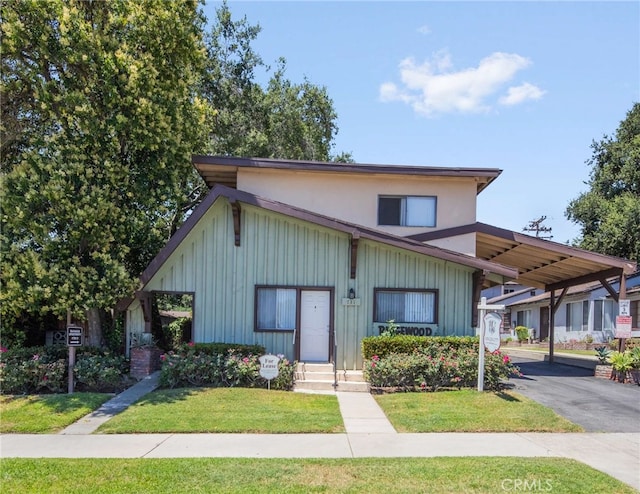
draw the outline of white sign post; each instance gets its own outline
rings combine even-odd
[[[504,311],[505,305],[487,305],[485,297],[482,297],[480,303],[477,307],[479,312],[480,329],[479,334],[480,338],[479,351],[477,391],[482,392],[484,388],[484,372],[485,348],[494,351],[498,349],[500,344],[500,330],[502,323],[502,317],[496,312],[487,313],[487,311]]]
[[[270,354],[266,354],[259,357],[260,367],[259,373],[263,378],[267,380],[268,384],[268,388],[270,391],[270,381],[278,376],[279,372],[278,366],[280,358],[274,355]]]

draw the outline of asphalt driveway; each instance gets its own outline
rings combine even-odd
[[[594,378],[592,370],[560,364],[534,360],[512,355],[513,360],[523,373],[523,377],[509,379],[515,391],[553,409],[556,413],[581,426],[588,432],[640,432],[640,386],[629,384],[623,384],[600,378]]]

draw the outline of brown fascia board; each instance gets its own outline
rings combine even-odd
[[[457,227],[418,234],[410,236],[407,238],[423,242],[471,233],[480,233],[547,250],[569,257],[577,257],[589,261],[617,268],[622,269],[625,274],[631,274],[637,271],[637,266],[635,262],[629,260],[597,253],[547,240],[538,238],[479,222],[476,223]]]
[[[352,235],[356,234],[363,238],[372,240],[407,250],[515,279],[518,275],[517,269],[512,268],[488,261],[479,259],[463,254],[414,241],[407,238],[388,234],[314,213],[292,206],[256,196],[246,192],[220,185],[216,185],[205,198],[147,267],[140,277],[141,286],[146,285],[149,281],[219,197],[224,197],[230,201],[237,201],[265,209]]]
[[[330,162],[257,158],[249,158],[222,156],[194,155],[191,162],[195,165],[220,165],[236,168],[241,167],[252,168],[298,170],[346,173],[356,173],[421,176],[462,177],[481,178],[486,179],[485,183],[479,182],[477,192],[478,194],[492,182],[502,173],[502,169],[490,168],[444,167],[401,165],[362,164]]]
[[[566,297],[570,297],[576,295],[588,293],[603,287],[602,283],[600,281],[596,281],[568,287]],[[509,306],[524,304],[535,303],[550,298],[550,292],[548,291],[529,298],[520,300],[507,305]],[[618,278],[611,278],[606,281],[611,284],[615,284],[618,280]]]

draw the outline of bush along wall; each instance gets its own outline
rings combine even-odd
[[[175,351],[166,353],[161,356],[162,363],[160,378],[160,386],[169,388],[194,386],[199,387],[241,387],[268,388],[268,382],[258,374],[260,369],[259,356],[266,353],[264,348],[256,345],[236,345],[214,343],[210,344],[192,344],[184,345]],[[286,390],[293,389],[296,363],[289,360],[280,355],[278,376],[270,382],[271,389]]]
[[[372,337],[372,339],[389,340],[398,338],[402,341],[363,342],[363,354],[366,347],[368,352],[373,348],[381,349],[382,355],[374,354],[365,358],[364,375],[373,390],[383,388],[402,391],[434,391],[445,388],[449,389],[454,388],[473,387],[477,386],[478,368],[478,339],[469,337],[425,338],[417,338],[417,344],[412,348],[406,336],[392,336],[390,337]],[[484,388],[488,390],[497,390],[501,388],[505,379],[512,375],[520,375],[519,370],[505,353],[497,352],[485,352],[485,379]],[[389,349],[403,349],[400,353]]]
[[[0,394],[29,394],[66,392],[68,385],[68,348],[64,346],[54,346],[50,347],[30,347],[10,349],[2,348],[0,352]],[[74,387],[76,391],[114,392],[123,390],[128,384],[129,362],[123,357],[98,348],[81,347],[76,350],[76,362],[74,366]]]

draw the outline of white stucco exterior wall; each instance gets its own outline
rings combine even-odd
[[[321,214],[397,235],[404,236],[476,223],[476,212],[477,184],[474,178],[403,176],[376,174],[372,175],[314,172],[266,169],[239,169],[237,179],[238,189]],[[437,196],[437,209],[436,228],[420,227],[381,226],[377,224],[378,210],[378,199],[379,195],[418,196]],[[475,255],[475,234],[459,236],[432,244],[469,255]]]

